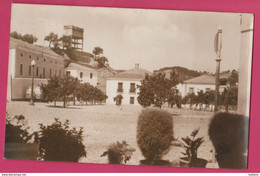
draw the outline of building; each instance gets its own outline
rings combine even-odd
[[[61,76],[65,73],[64,67],[66,58],[65,56],[61,56],[52,51],[50,48],[35,45],[10,37],[9,53],[9,57],[8,80],[8,89],[7,100],[12,100],[25,99],[26,95],[26,90],[31,84],[33,69],[32,71],[31,61],[33,60],[37,63],[34,67],[34,86],[41,85],[41,83],[47,83],[47,79],[54,75]]]
[[[207,75],[203,75],[187,80],[183,81],[183,83],[177,85],[177,89],[179,90],[181,96],[184,97],[190,92],[194,92],[196,94],[200,91],[202,90],[204,92],[211,90],[215,90],[215,76]],[[219,92],[223,92],[225,87],[228,87],[225,85],[220,85],[219,90]]]
[[[97,68],[93,66],[86,64],[81,63],[71,62],[67,68],[66,69],[66,74],[79,79],[81,82],[82,83],[89,83],[94,86],[97,86]]]
[[[84,33],[84,29],[82,28],[71,25],[65,25],[64,28],[64,36],[66,36],[70,37],[70,42],[71,46],[69,46],[76,50],[83,51],[83,47]]]
[[[140,85],[142,80],[144,79],[146,74],[151,75],[152,73],[147,70],[140,68],[139,69],[139,64],[136,64],[134,69],[127,70],[119,73],[115,75],[107,77],[106,88],[106,93],[108,97],[107,102],[107,103],[112,104],[116,104],[116,103],[113,98],[120,94],[123,96],[122,102],[123,106],[125,104],[129,104],[138,105],[137,99],[138,95],[138,92],[137,85]]]

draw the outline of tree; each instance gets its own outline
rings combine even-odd
[[[137,99],[140,105],[141,104],[144,108],[153,104],[156,107],[162,108],[161,107],[173,93],[174,92],[176,92],[175,87],[178,82],[174,77],[170,79],[165,78],[165,73],[158,73],[151,76],[147,75],[146,75],[144,80],[141,81],[141,85],[137,85],[137,88],[139,88],[138,98]]]
[[[235,87],[238,82],[238,76],[239,76],[237,71],[236,70],[232,70],[230,77],[228,79],[228,83],[230,87]]]
[[[238,88],[236,87],[227,87],[229,88],[225,88],[220,97],[221,103],[225,108],[226,112],[228,112],[229,106],[232,106],[234,110],[235,105],[236,106],[237,106],[238,92]]]
[[[204,94],[204,104],[207,106],[205,107],[209,107],[209,105],[213,105],[215,98],[215,91],[213,90],[209,90],[211,91],[206,91]]]
[[[197,99],[197,97],[194,92],[189,92],[183,99],[183,104],[190,104],[190,109],[192,109],[192,105],[196,103]]]
[[[24,41],[28,43],[32,44],[36,42],[37,42],[38,38],[35,36],[31,34],[28,34],[22,35],[19,33],[15,31],[13,32],[11,32],[10,35],[11,37],[16,39]]]
[[[44,38],[44,40],[49,41],[49,47],[53,46],[54,48],[55,44],[57,47],[58,41],[58,34],[56,34],[53,32],[52,32]]]
[[[100,47],[98,46],[93,48],[95,49],[91,52],[95,55],[94,56],[95,59],[101,55],[99,54],[103,54],[103,49]]]
[[[205,93],[204,95],[204,93],[201,89],[197,94],[196,104],[199,104],[200,106],[200,111],[202,108],[202,104],[204,104]]]
[[[51,77],[47,84],[41,84],[42,95],[42,99],[45,101],[50,102],[54,102],[54,106],[56,106],[56,102],[60,96],[60,78],[56,76],[52,77]]]
[[[79,85],[79,80],[76,78],[70,76],[66,76],[60,79],[60,97],[64,98],[63,99],[63,105],[64,109],[66,105],[66,101],[67,97],[74,94],[76,90],[78,85]]]

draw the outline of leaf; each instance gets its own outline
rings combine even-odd
[[[199,130],[200,129],[195,129],[191,134],[192,137],[194,137],[198,134]]]

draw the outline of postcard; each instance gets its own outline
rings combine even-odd
[[[112,164],[139,165],[178,167],[222,168],[247,169],[251,78],[254,15],[247,13],[234,13],[189,11],[137,9],[24,4],[13,3],[11,11],[11,28],[10,33],[5,143],[5,159]]]

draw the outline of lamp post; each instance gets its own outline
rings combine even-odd
[[[216,71],[215,78],[216,76],[215,81],[215,99],[214,108],[214,112],[218,112],[219,98],[219,81],[220,65],[221,57],[222,41],[222,30],[223,29],[219,28],[217,33],[215,37],[215,43],[214,41],[215,47],[215,51],[217,55],[216,62]]]
[[[30,103],[28,104],[34,106],[34,67],[36,63],[35,60],[33,60],[31,61],[32,71],[32,77],[31,92]]]

